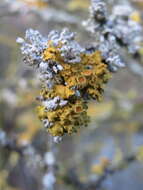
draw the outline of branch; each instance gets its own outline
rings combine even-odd
[[[107,178],[109,175],[111,176],[120,171],[126,168],[135,161],[137,160],[136,155],[137,154],[135,154],[128,157],[127,157],[120,162],[117,166],[111,167],[106,168],[104,172],[96,181],[92,182],[90,181],[86,183],[81,182],[78,176],[73,168],[68,171],[65,175],[61,177],[65,184],[70,185],[75,189],[78,190],[87,190],[100,189],[103,183]]]

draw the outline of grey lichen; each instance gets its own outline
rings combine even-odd
[[[123,60],[124,58],[121,53],[123,48],[127,49],[130,54],[133,55],[137,54],[140,48],[141,41],[143,40],[142,35],[142,28],[139,22],[137,22],[131,18],[131,15],[136,11],[129,5],[131,4],[117,5],[112,9],[111,13],[110,14],[107,7],[107,3],[103,0],[91,0],[90,14],[90,18],[86,21],[82,23],[86,28],[89,31],[95,36],[95,48],[97,48],[101,51],[104,58],[106,64],[108,64],[109,68],[112,71],[116,71],[118,68],[126,66]]]

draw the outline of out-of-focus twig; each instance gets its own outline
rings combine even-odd
[[[96,181],[90,181],[86,183],[81,182],[79,178],[74,169],[70,169],[66,174],[61,177],[65,184],[70,185],[73,187],[77,190],[91,190],[96,189],[96,190],[101,188],[103,183],[107,178],[109,176],[111,176],[120,171],[126,168],[135,161],[137,160],[136,154],[134,154],[125,158],[116,166],[110,167],[105,169],[104,173],[100,176],[99,177]]]
[[[23,156],[23,154],[25,147],[23,146],[21,147],[17,145],[15,139],[10,139],[6,134],[4,131],[0,130],[0,148],[3,149],[10,151],[12,151],[16,152],[21,156]]]

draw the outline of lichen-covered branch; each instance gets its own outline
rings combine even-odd
[[[112,8],[111,13],[108,9],[107,2],[104,0],[91,0],[90,13],[90,17],[87,21],[83,22],[84,27],[85,25],[86,30],[90,32],[94,37],[95,39],[94,46],[101,51],[104,58],[105,63],[106,63],[111,71],[116,71],[120,67],[124,67],[126,59],[125,58],[124,51],[127,50],[129,54],[136,57],[140,50],[143,39],[142,37],[143,31],[142,27],[140,23],[141,19],[141,16],[139,12],[133,9],[131,5],[127,3],[118,4]]]
[[[87,181],[89,182],[83,182],[80,180],[78,175],[76,174],[75,169],[71,169],[65,172],[64,175],[61,175],[61,181],[62,179],[64,183],[73,187],[74,189],[79,190],[94,190],[92,189],[100,190],[102,188],[103,182],[108,178],[106,177],[111,176],[120,171],[126,169],[124,168],[130,167],[128,166],[138,160],[137,156],[139,153],[135,154],[134,154],[125,158],[121,161],[118,164],[118,165],[112,167],[110,166],[106,167],[102,175],[99,176],[97,180]]]
[[[96,50],[93,52],[88,51],[78,43],[75,39],[75,34],[71,32],[67,29],[63,29],[61,32],[57,31],[51,31],[47,38],[43,37],[39,32],[30,29],[26,31],[26,42],[23,38],[18,38],[17,42],[21,44],[21,51],[24,56],[24,62],[29,65],[33,66],[37,69],[40,74],[40,78],[42,82],[42,87],[39,99],[41,101],[41,105],[37,107],[38,116],[43,123],[45,127],[52,136],[56,137],[60,137],[67,133],[70,134],[77,131],[80,126],[87,126],[89,121],[89,117],[87,115],[87,105],[88,101],[92,99],[101,100],[104,89],[104,84],[108,81],[110,77],[110,73],[107,67],[107,65],[103,63],[100,51]]]

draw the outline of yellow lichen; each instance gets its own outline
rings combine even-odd
[[[130,19],[138,23],[142,22],[141,21],[141,16],[139,12],[138,11],[134,11],[130,16]]]
[[[41,91],[41,95],[44,99],[48,99],[53,98],[58,96],[62,99],[68,102],[65,106],[61,107],[57,107],[56,109],[48,112],[44,106],[38,106],[37,110],[40,120],[46,119],[53,124],[48,130],[51,135],[56,136],[62,136],[66,133],[71,134],[76,131],[81,126],[87,126],[89,121],[89,117],[87,115],[87,108],[88,108],[86,100],[95,99],[99,101],[101,100],[103,91],[104,83],[106,83],[110,77],[110,74],[106,65],[102,61],[101,55],[99,51],[95,51],[94,53],[87,53],[81,54],[81,61],[78,63],[71,63],[65,62],[63,58],[60,53],[60,48],[58,48],[62,46],[60,43],[58,47],[53,46],[52,42],[48,42],[48,47],[43,53],[43,57],[44,61],[50,61],[48,60],[54,61],[60,64],[64,68],[56,74],[56,83],[52,89],[47,89],[47,87],[43,87]],[[78,90],[79,96],[76,95]]]
[[[68,4],[68,9],[71,11],[81,10],[82,9],[87,10],[88,6],[89,8],[90,2],[89,0],[84,0],[84,2],[83,4],[83,0],[71,0]]]
[[[23,2],[25,3],[29,6],[32,7],[43,8],[47,6],[48,5],[47,2],[45,2],[41,0],[33,0],[35,1],[31,0],[18,0]]]
[[[94,165],[93,165],[91,169],[92,173],[94,173],[98,175],[103,175],[103,174],[106,169],[106,167],[107,169],[110,164],[110,162],[108,158],[101,158],[99,163]]]
[[[53,124],[53,126],[47,130],[54,136],[64,136],[62,135],[66,133],[71,134],[77,131],[78,127],[85,125],[86,126],[89,121],[89,117],[87,115],[86,111],[87,109],[84,104],[85,103],[80,100],[76,100],[74,103],[70,103],[63,107],[58,108],[55,110],[49,111],[47,112],[44,106],[39,106],[37,109],[38,115],[41,120],[44,119],[48,119],[50,123],[51,121]]]

